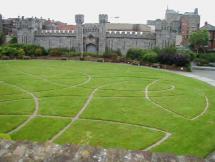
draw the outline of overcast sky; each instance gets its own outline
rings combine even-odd
[[[182,12],[192,11],[196,8],[199,8],[199,13],[201,16],[201,24],[203,25],[205,21],[214,25],[215,25],[215,9],[214,0],[0,0],[0,12],[4,18],[21,16],[30,17],[34,16],[38,17],[49,18],[66,22],[70,24],[74,23],[74,14],[85,14],[85,22],[98,22],[98,13],[104,13],[109,15],[109,22],[135,23],[146,23],[147,19],[151,19],[164,18],[165,11],[167,6],[171,9]],[[113,19],[117,16],[121,18],[118,19]]]

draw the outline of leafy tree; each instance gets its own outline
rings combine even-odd
[[[197,55],[199,51],[201,48],[204,52],[205,50],[205,48],[204,48],[208,43],[209,38],[208,33],[208,31],[206,30],[198,30],[200,31],[193,32],[190,37],[189,40],[192,47],[195,47],[193,48],[197,51]]]

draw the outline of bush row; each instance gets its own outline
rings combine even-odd
[[[45,55],[47,54],[44,48],[40,47],[41,46],[32,45],[16,44],[9,44],[11,45],[1,46],[0,49],[0,56],[7,56],[11,58],[18,57],[18,58],[22,58],[24,56],[40,56]]]
[[[112,60],[114,62],[121,60],[119,61],[133,60],[138,61],[142,64],[148,64],[159,63],[168,65],[185,66],[189,66],[191,61],[193,61],[196,57],[196,56],[192,51],[183,49],[179,50],[173,47],[169,48],[167,48],[161,49],[157,48],[150,50],[146,50],[142,49],[134,48],[129,49],[126,55],[126,58],[123,57],[121,51],[119,50],[114,50],[116,51],[106,48],[106,49],[103,55],[99,55],[96,53],[83,53],[84,57],[88,56],[95,57],[102,57],[106,59]],[[24,56],[47,56],[45,55],[53,56],[57,56],[55,57],[62,56],[69,57],[80,56],[81,54],[80,52],[76,52],[75,49],[67,50],[69,49],[61,48],[54,48],[50,49],[47,51],[42,47],[36,45],[16,44],[9,44],[11,45],[1,46],[0,49],[0,57],[3,56],[7,56],[11,58],[16,57],[22,58]],[[200,60],[202,62],[206,63],[211,62],[215,62],[215,53],[210,53],[212,54],[200,54],[198,55],[196,61]]]
[[[202,66],[207,66],[211,64],[209,63],[215,64],[215,53],[199,53],[196,58],[195,61],[197,64],[197,65]]]
[[[126,56],[127,59],[136,60],[140,61],[142,63],[159,63],[168,65],[185,66],[189,66],[190,62],[195,58],[195,54],[192,51],[188,50],[177,50],[176,48],[172,47],[170,48],[159,49],[157,48],[152,50],[136,49],[129,49]]]

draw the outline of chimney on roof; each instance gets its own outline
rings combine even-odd
[[[205,23],[205,26],[209,25],[208,24],[207,20]]]

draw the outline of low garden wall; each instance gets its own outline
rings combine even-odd
[[[27,162],[31,161],[62,162],[211,162],[215,161],[215,157],[212,155],[206,159],[199,158],[188,156],[176,156],[171,154],[155,153],[148,152],[142,151],[132,151],[116,149],[109,149],[97,148],[88,146],[70,145],[59,145],[51,143],[42,143],[22,142],[8,141],[4,140],[0,140],[0,162]]]

